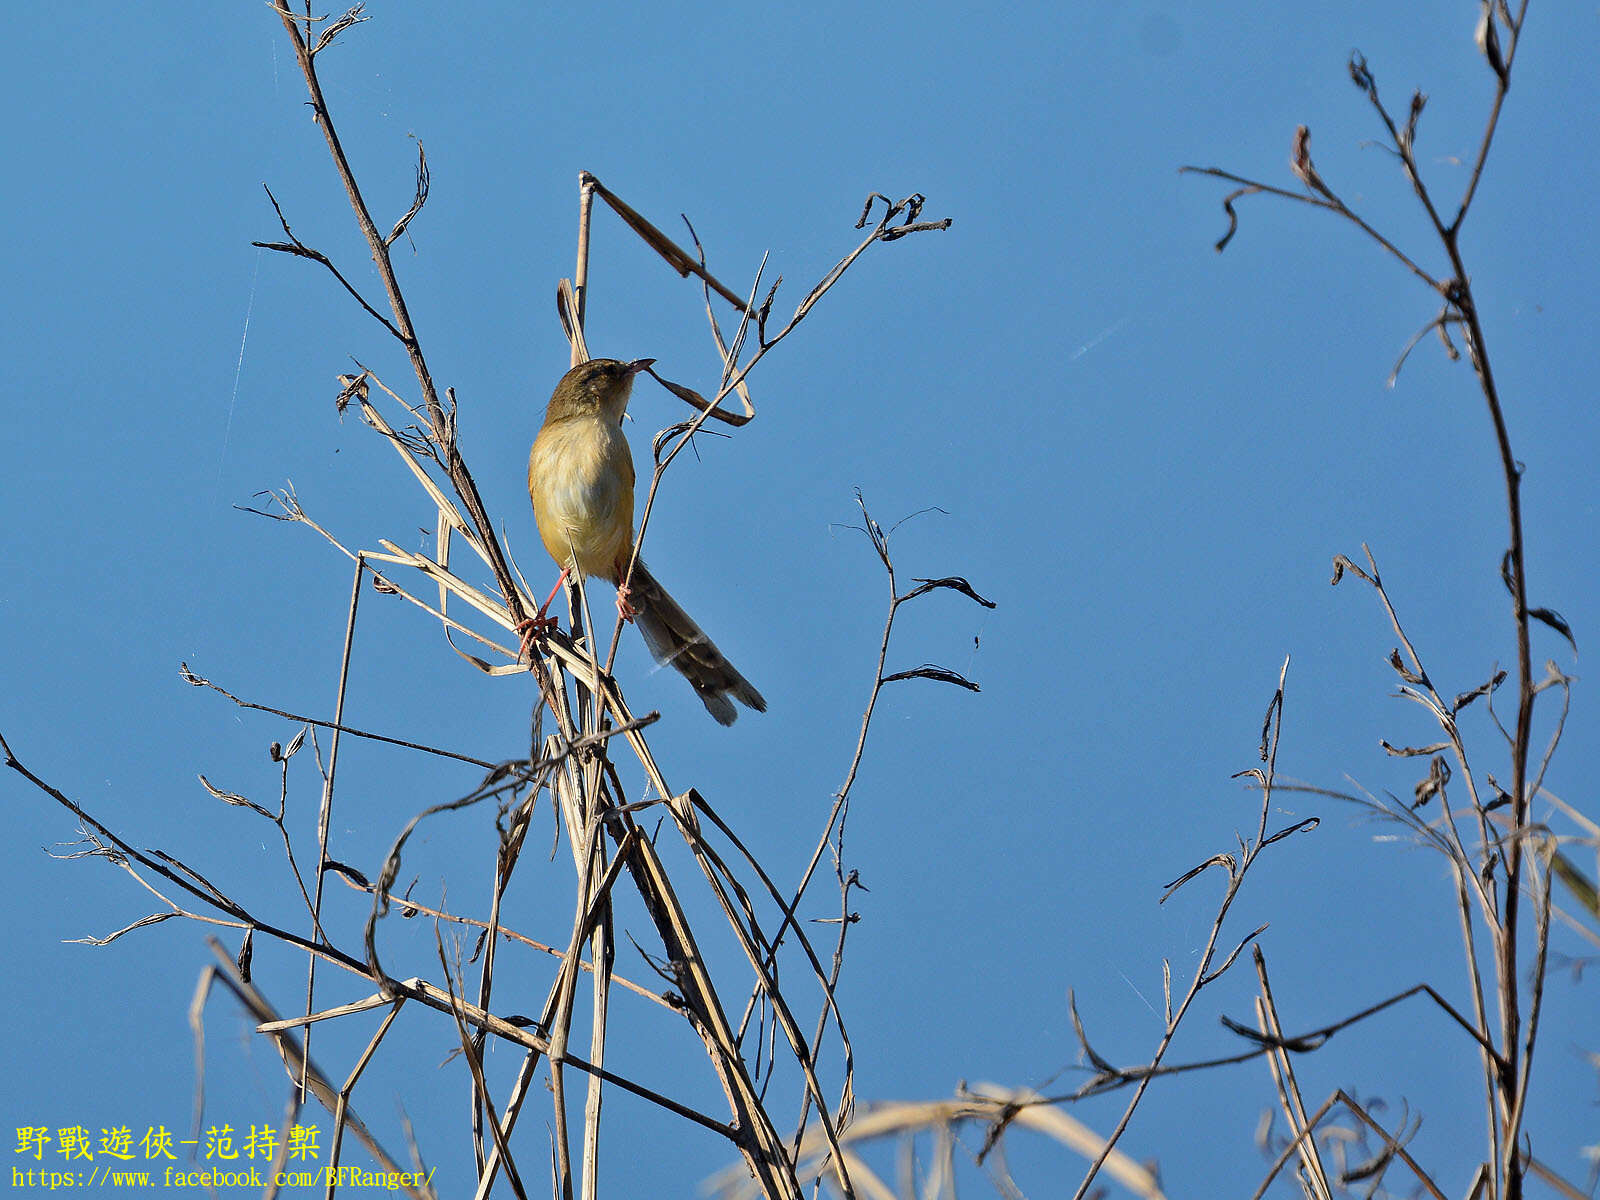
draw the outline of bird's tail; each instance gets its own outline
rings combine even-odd
[[[669,664],[687,679],[713,718],[723,725],[730,725],[738,718],[733,699],[757,711],[766,711],[766,703],[758,691],[739,673],[686,612],[655,579],[642,561],[637,561],[631,575],[628,597],[636,612],[636,622],[654,658],[662,664]]]

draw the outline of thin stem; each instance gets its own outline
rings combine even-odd
[[[318,814],[317,835],[318,856],[311,908],[313,931],[321,940],[326,940],[321,924],[322,900],[327,873],[328,847],[337,763],[342,732],[344,702],[347,694],[349,672],[361,585],[366,571],[365,558],[358,555],[353,581],[343,647],[334,716],[335,728],[330,743],[329,762]],[[314,1010],[316,956],[308,956],[305,998],[305,1010],[308,1014]],[[308,1026],[304,1040],[305,1063],[309,1065],[311,1032]],[[303,1069],[300,1085],[303,1100],[307,1084]]]

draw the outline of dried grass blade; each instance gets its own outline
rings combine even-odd
[[[573,282],[564,278],[559,281],[557,292],[557,312],[571,350],[571,362],[575,366],[590,360],[591,356],[588,350],[584,331],[576,316],[578,308]]]
[[[583,171],[579,182],[592,188],[624,221],[682,277],[693,274],[699,277],[732,305],[744,310],[745,304],[741,298],[707,272],[686,252],[649,221],[608,189],[592,174]]]
[[[445,586],[459,598],[506,629],[511,630],[514,626],[504,604],[462,580],[425,555],[406,551],[384,538],[378,542],[392,557],[383,560],[413,567]]]
[[[398,434],[383,418],[376,408],[363,397],[361,404],[364,419],[387,438],[438,509],[441,519],[455,526],[486,565],[491,565],[489,557],[454,502],[430,476]]]

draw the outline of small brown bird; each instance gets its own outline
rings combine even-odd
[[[543,424],[530,452],[528,486],[541,541],[566,576],[574,569],[618,586],[617,607],[625,619],[636,621],[655,660],[672,666],[688,680],[711,715],[722,725],[731,725],[738,715],[732,699],[765,712],[765,699],[732,665],[640,561],[634,563],[630,581],[623,583],[633,552],[634,467],[629,446],[620,427],[636,375],[653,364],[652,358],[628,362],[597,358],[570,369],[559,381],[550,399]],[[525,652],[550,600],[537,617],[521,625]]]

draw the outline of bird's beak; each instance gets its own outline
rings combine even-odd
[[[649,358],[635,360],[627,364],[625,369],[630,377],[634,376],[647,370],[651,367],[656,360]]]

